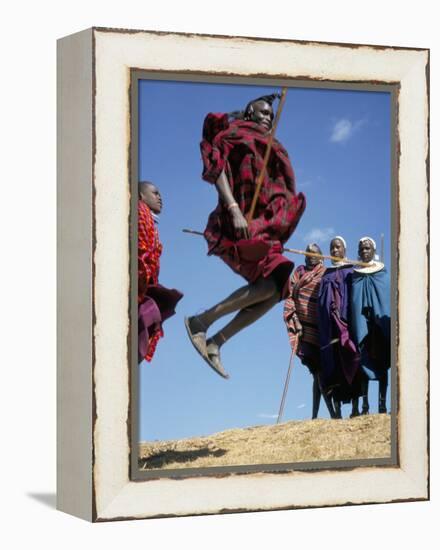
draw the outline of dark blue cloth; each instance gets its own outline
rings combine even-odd
[[[351,285],[353,266],[342,266],[327,269],[321,280],[318,302],[319,320],[319,336],[321,352],[321,365],[320,382],[324,392],[332,390],[335,398],[346,402],[360,394],[360,389],[358,377],[359,365],[359,356],[358,351],[349,331],[349,320]]]
[[[370,379],[380,379],[383,374],[390,366],[390,278],[385,268],[375,273],[354,272],[352,278],[351,325],[354,340],[361,352],[361,365],[364,371]]]

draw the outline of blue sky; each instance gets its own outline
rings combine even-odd
[[[207,112],[227,112],[243,108],[253,98],[280,89],[272,86],[232,85],[142,80],[139,84],[139,178],[153,181],[161,190],[164,206],[160,219],[159,230],[164,249],[161,261],[160,282],[165,286],[179,288],[184,294],[175,316],[164,324],[165,338],[160,341],[152,363],[140,364],[140,440],[162,440],[205,435],[233,428],[275,423],[290,356],[290,348],[282,315],[282,302],[260,320],[231,339],[222,349],[223,365],[231,377],[225,380],[216,375],[192,348],[185,331],[183,318],[212,306],[245,283],[215,256],[208,257],[204,238],[182,233],[183,227],[203,231],[209,214],[217,204],[216,188],[201,179],[202,166],[199,146],[203,121]],[[297,189],[307,196],[307,208],[296,230],[285,246],[304,249],[308,242],[319,242],[324,253],[328,253],[329,241],[336,234],[344,236],[348,246],[348,257],[356,258],[358,238],[367,235],[374,237],[380,249],[380,235],[384,234],[386,265],[390,263],[391,217],[391,153],[390,134],[391,93],[383,92],[289,88],[277,135],[289,154],[297,180]],[[283,421],[311,418],[312,379],[306,368],[296,359],[292,374]],[[377,412],[377,381],[370,384],[370,411]],[[215,332],[228,321],[227,316],[212,326]],[[319,416],[326,418],[328,414],[322,401]],[[297,265],[303,263],[302,256],[291,256]],[[350,406],[343,406],[343,416],[349,415]]]

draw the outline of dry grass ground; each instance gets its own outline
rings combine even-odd
[[[218,466],[285,463],[389,457],[391,452],[390,440],[391,434],[390,415],[368,415],[351,419],[335,420],[322,419],[303,421],[292,421],[270,426],[258,426],[241,429],[234,429],[207,436],[178,440],[155,442],[142,442],[139,446],[139,467],[144,470],[159,469],[196,468]]]

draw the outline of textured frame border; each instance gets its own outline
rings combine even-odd
[[[294,41],[114,30],[95,28],[59,41],[59,93],[61,113],[87,107],[85,115],[60,123],[59,184],[59,220],[65,227],[59,236],[59,343],[58,428],[59,438],[59,508],[94,521],[265,510],[429,499],[429,437],[428,410],[429,372],[428,341],[428,303],[429,113],[429,50],[299,42]],[[177,479],[166,478],[143,481],[130,481],[130,441],[129,311],[130,143],[129,98],[130,72],[133,68],[150,71],[203,73],[359,83],[370,82],[399,84],[398,115],[398,204],[399,264],[411,266],[411,270],[399,270],[398,394],[399,467],[362,467],[344,470],[295,471]],[[78,250],[78,240],[66,245],[76,220],[61,218],[70,199],[89,225],[79,241],[86,247]],[[77,372],[67,352],[75,350],[69,330],[86,320],[85,327],[75,334],[84,345],[77,346],[85,361]],[[68,272],[75,262],[90,279],[86,299]],[[81,150],[84,163],[67,163],[69,145]],[[427,250],[416,266],[411,260],[413,249]],[[62,437],[74,412],[80,415],[71,425],[70,437]],[[92,137],[92,147],[80,140],[81,136]],[[414,288],[423,288],[423,293],[414,301]],[[66,392],[67,383],[78,391],[72,395]],[[63,264],[70,252],[72,257],[68,266]],[[79,183],[75,192],[68,183]],[[66,83],[72,81],[72,90],[66,90]],[[66,298],[69,288],[74,297]]]

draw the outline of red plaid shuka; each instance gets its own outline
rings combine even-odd
[[[318,298],[321,279],[326,269],[323,264],[317,264],[313,270],[308,271],[302,265],[297,268],[292,275],[289,282],[289,296],[284,305],[284,319],[287,328],[289,339],[292,349],[296,349],[298,337],[292,330],[294,326],[293,319],[294,314],[296,314],[303,329],[301,341],[312,345],[319,349],[318,316]]]
[[[149,285],[157,285],[158,281],[160,266],[160,256],[162,252],[162,245],[159,240],[159,235],[150,208],[143,201],[139,200],[138,203],[138,303],[140,307],[148,299],[147,294]],[[155,351],[158,341],[163,335],[163,331],[160,325],[156,323],[148,336],[148,348],[145,357],[146,361],[151,361]]]
[[[254,218],[249,225],[250,242],[263,242],[267,244],[267,253],[261,258],[245,258],[241,256],[231,221],[230,214],[220,201],[215,210],[210,214],[204,234],[208,244],[208,254],[218,255],[235,271],[245,277],[249,282],[253,282],[261,276],[267,277],[282,265],[288,269],[281,269],[283,280],[280,285],[284,286],[293,267],[293,263],[282,255],[282,245],[289,239],[296,227],[305,208],[306,202],[303,193],[296,193],[294,173],[287,152],[278,141],[274,138],[271,152],[255,210]],[[201,150],[203,163],[203,179],[211,183],[216,183],[220,173],[224,170],[232,190],[233,195],[244,216],[249,212],[254,194],[257,177],[261,170],[268,139],[267,130],[254,122],[239,120],[229,121],[228,115],[209,113],[204,122]]]

